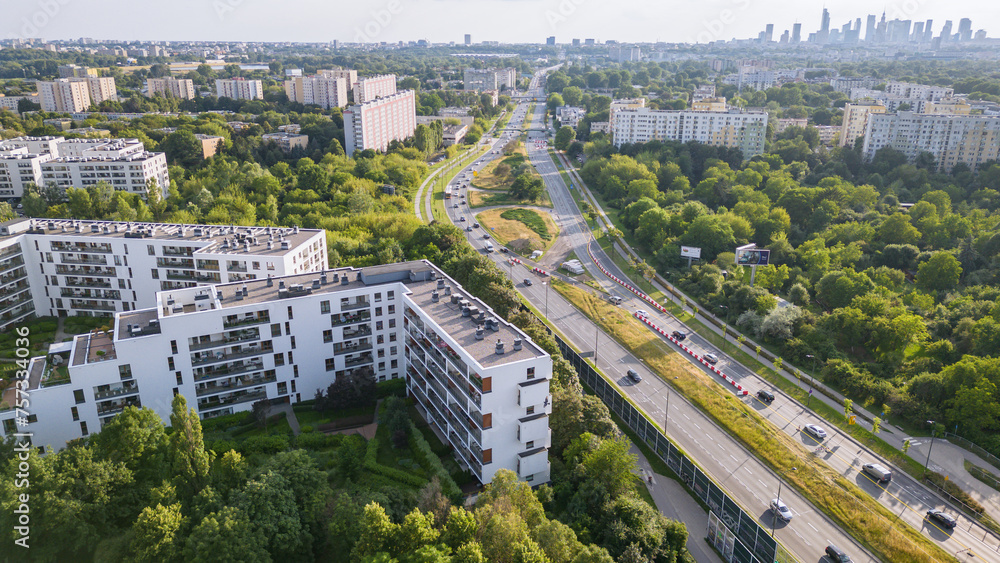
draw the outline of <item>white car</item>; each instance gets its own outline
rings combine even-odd
[[[782,521],[787,522],[791,520],[793,516],[791,511],[784,502],[779,499],[772,499],[770,502],[770,508]]]
[[[719,359],[717,356],[711,353],[707,353],[702,356],[708,363],[713,364],[713,365],[717,363],[718,363]]]
[[[640,309],[636,311],[636,316],[642,319],[648,318],[649,317],[649,313],[645,310]]]
[[[816,425],[808,424],[803,427],[806,433],[810,434],[810,435],[819,440],[824,440],[827,436],[826,431],[822,428]]]

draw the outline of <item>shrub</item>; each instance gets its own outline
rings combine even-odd
[[[264,435],[260,436],[253,436],[247,439],[240,445],[240,452],[246,455],[255,454],[264,454],[271,455],[289,449],[289,439],[287,435]]]
[[[296,438],[296,445],[297,447],[309,450],[317,450],[326,448],[332,445],[331,444],[330,437],[321,433],[312,432],[307,434],[303,433]]]
[[[438,476],[441,485],[443,494],[449,498],[452,502],[457,504],[461,496],[461,490],[444,467],[440,459],[433,451],[430,445],[420,432],[411,423],[410,440],[410,446],[416,459],[429,474]]]

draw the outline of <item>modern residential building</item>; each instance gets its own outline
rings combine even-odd
[[[415,92],[411,90],[402,90],[390,96],[380,98],[361,104],[350,105],[343,113],[346,143],[345,152],[350,157],[355,151],[371,149],[385,151],[391,141],[405,139],[413,134],[416,127],[416,117]]]
[[[886,84],[885,93],[897,96],[901,98],[913,98],[928,101],[938,101],[943,99],[952,97],[954,94],[954,88],[918,84],[890,81]]]
[[[242,78],[224,79],[218,79],[215,81],[216,87],[216,95],[220,98],[224,97],[234,99],[250,100],[257,99],[263,99],[263,88],[261,80],[249,80]]]
[[[599,133],[610,134],[610,122],[593,122],[593,120],[590,124],[590,134]]]
[[[1000,160],[1000,116],[933,114],[901,111],[896,113],[870,114],[863,147],[863,156],[870,160],[881,147],[891,147],[902,152],[912,161],[923,151],[933,155],[940,170],[950,171],[953,166],[961,162],[975,169],[982,163],[992,160]]]
[[[867,124],[869,114],[874,113],[886,113],[886,108],[881,102],[874,100],[859,100],[861,101],[845,104],[841,130],[838,144],[841,146],[853,147],[857,138],[864,135]]]
[[[0,198],[14,198],[21,197],[28,186],[33,184],[37,185],[42,175],[41,164],[51,159],[51,155],[46,154],[30,153],[26,147],[12,148],[7,149],[0,145]]]
[[[352,89],[354,84],[358,82],[357,70],[345,69],[336,68],[338,69],[319,70],[317,75],[332,78],[343,78],[347,80],[347,86],[348,90]]]
[[[147,94],[151,97],[159,94],[165,97],[173,97],[181,99],[194,99],[196,91],[192,79],[180,79],[172,77],[166,77],[162,78],[151,78],[147,79]]]
[[[696,102],[704,99],[716,97],[716,89],[714,84],[707,84],[696,87],[693,91],[691,101]]]
[[[851,91],[856,88],[871,89],[880,82],[877,79],[869,77],[835,77],[830,80],[830,84],[836,92],[840,92],[846,95],[851,95]]]
[[[14,113],[19,113],[19,105],[22,99],[36,104],[40,103],[40,98],[37,93],[34,94],[27,95],[7,96],[0,93],[0,111],[8,110]]]
[[[561,126],[568,126],[576,129],[580,120],[584,118],[586,114],[586,108],[570,106],[560,106],[556,108],[556,118],[559,122]]]
[[[841,126],[837,125],[815,125],[814,127],[817,131],[819,135],[819,143],[825,146],[832,146],[840,139],[841,133]]]
[[[467,46],[471,45],[472,41],[471,34],[465,34],[464,37],[464,44]]]
[[[285,92],[290,101],[297,102],[307,105],[317,105],[325,109],[330,109],[334,107],[345,107],[348,102],[348,78],[341,76],[332,76],[324,74],[318,74],[314,76],[297,76],[285,81],[284,86]]]
[[[289,152],[297,148],[304,149],[307,147],[309,139],[308,135],[297,134],[286,132],[278,132],[274,133],[269,133],[262,135],[262,142],[274,142],[285,152]]]
[[[359,79],[353,86],[353,103],[360,104],[371,101],[377,98],[389,96],[395,94],[397,91],[395,75],[388,74]]]
[[[214,136],[202,134],[195,134],[195,138],[202,144],[202,157],[206,159],[214,156],[223,145],[225,139],[220,136]]]
[[[0,411],[2,434],[24,431],[33,433],[33,445],[60,447],[67,441],[96,432],[127,406],[147,407],[169,421],[171,399],[182,393],[202,419],[251,409],[254,402],[297,403],[328,387],[338,376],[359,375],[383,380],[404,377],[419,413],[481,483],[489,483],[499,469],[511,469],[531,485],[549,481],[551,357],[514,326],[501,319],[431,263],[420,261],[361,268],[342,268],[229,283],[158,291],[153,306],[115,314],[112,330],[77,336],[70,345],[32,359],[28,369],[33,419],[18,428],[13,410]],[[69,377],[48,386],[55,366],[66,365]]]
[[[493,69],[482,69],[466,68],[464,74],[464,89],[468,91],[495,90],[501,91],[505,88],[515,88],[517,83],[517,72],[515,68]]]
[[[609,107],[609,132],[614,127],[615,115],[618,111],[629,109],[636,109],[645,108],[645,98],[635,98],[633,99],[616,99],[612,101]]]
[[[768,114],[763,111],[746,111],[732,110],[724,112],[709,112],[685,110],[657,110],[642,108],[638,109],[623,109],[615,112],[611,130],[615,146],[626,144],[643,143],[655,140],[693,141],[715,146],[722,146],[741,149],[746,159],[763,153]]]
[[[63,78],[48,82],[37,82],[37,89],[43,111],[65,113],[83,112],[89,110],[92,105],[97,105],[107,100],[117,100],[117,91],[113,77],[99,77],[90,76],[81,78]]]
[[[967,100],[959,98],[947,98],[932,102],[927,102],[924,107],[924,113],[933,114],[943,114],[970,115],[972,111],[972,107]]]

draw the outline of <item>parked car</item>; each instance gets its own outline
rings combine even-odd
[[[770,502],[770,508],[782,521],[787,522],[791,520],[793,516],[791,511],[784,502],[779,499],[772,499]]]
[[[928,519],[935,521],[943,527],[949,529],[955,528],[957,524],[957,520],[952,516],[940,510],[935,509],[927,512]]]
[[[774,401],[774,396],[771,392],[764,390],[759,390],[757,393],[757,397],[763,402],[770,404]]]
[[[523,282],[525,286],[531,286],[532,284],[532,280],[529,278],[524,278]]]
[[[636,383],[640,382],[642,379],[640,375],[634,370],[633,369],[629,369],[628,371],[627,369],[627,375],[629,379]]]
[[[682,341],[686,338],[687,334],[683,332],[676,330],[672,332],[672,336],[678,341]]]
[[[852,563],[852,559],[844,551],[832,544],[831,544],[826,547],[825,553],[827,557],[836,563]]]
[[[816,425],[808,424],[803,427],[804,431],[819,440],[824,440],[827,436],[826,431],[822,428]]]
[[[701,357],[711,364],[717,364],[719,360],[719,358],[715,355],[711,353],[706,353]]]

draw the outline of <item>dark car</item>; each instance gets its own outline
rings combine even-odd
[[[471,225],[475,228],[479,228],[479,224],[478,223],[474,223]]]
[[[627,369],[627,375],[629,379],[636,383],[640,382],[642,379],[640,375],[634,370],[633,369],[629,369],[628,371]]]
[[[532,284],[532,280],[528,278],[525,278],[523,281],[524,285],[527,286],[531,286]]]
[[[957,523],[956,519],[952,516],[940,510],[935,509],[927,512],[928,519],[933,520],[945,528],[952,529],[956,527]]]
[[[757,393],[757,397],[763,402],[770,404],[774,401],[775,397],[771,392],[764,390],[759,390]]]
[[[702,356],[704,360],[714,365],[718,363],[719,359],[715,354],[709,353],[707,353]]]
[[[680,331],[676,330],[672,332],[672,336],[678,341],[682,341],[686,338],[686,334]]]
[[[836,546],[831,544],[826,547],[825,553],[830,559],[836,563],[851,563],[852,559],[842,550]]]

